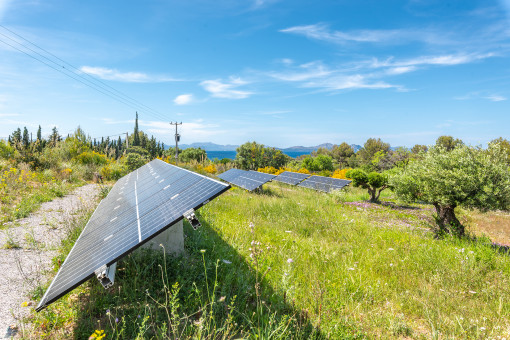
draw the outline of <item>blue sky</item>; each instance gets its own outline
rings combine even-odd
[[[451,135],[473,145],[482,144],[499,137],[510,139],[510,1],[436,1],[432,0],[386,1],[323,0],[319,1],[237,0],[131,1],[0,0],[0,136],[7,136],[19,126],[35,132],[39,123],[46,135],[55,125],[64,136],[80,125],[92,138],[132,131],[135,111],[139,112],[140,128],[168,144],[173,143],[173,131],[169,121],[182,121],[182,143],[211,141],[220,144],[239,144],[253,140],[271,146],[315,145],[326,142],[363,144],[369,137],[378,137],[394,146],[433,143],[439,135]],[[82,83],[89,75],[96,77],[105,95]],[[116,90],[129,97],[130,105],[115,100],[111,93]],[[33,58],[44,61],[66,73],[76,67],[74,76],[79,82]],[[14,33],[35,44],[31,45]]]

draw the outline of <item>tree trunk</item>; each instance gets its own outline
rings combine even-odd
[[[433,203],[437,213],[436,221],[439,227],[439,234],[448,233],[457,236],[464,236],[465,232],[464,227],[456,217],[454,210],[456,206],[454,205],[441,205],[438,203]]]
[[[369,187],[368,190],[368,191],[370,195],[370,202],[374,203],[375,202],[377,201],[376,193],[376,189],[374,188]]]

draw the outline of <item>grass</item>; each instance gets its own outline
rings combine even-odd
[[[233,338],[320,338],[343,339],[370,338],[463,338],[472,339],[510,336],[510,256],[494,250],[488,238],[436,240],[428,230],[433,221],[431,207],[425,205],[401,206],[393,202],[391,191],[383,191],[383,204],[364,203],[365,192],[355,188],[341,194],[324,194],[305,189],[272,183],[260,193],[249,193],[235,187],[199,210],[199,216],[204,227],[195,232],[185,223],[185,256],[170,258],[144,251],[138,251],[119,263],[115,286],[107,291],[92,279],[31,319],[38,330],[36,337],[87,338],[95,332],[104,331],[105,339],[130,338],[190,338],[210,339]],[[61,262],[73,241],[71,236],[56,263]],[[468,218],[472,212],[463,212]]]
[[[46,172],[36,172],[21,168],[12,168],[0,172],[0,226],[8,222],[21,218],[27,217],[32,212],[38,209],[42,203],[50,201],[57,197],[62,197],[76,186],[80,185],[81,181],[60,181]]]

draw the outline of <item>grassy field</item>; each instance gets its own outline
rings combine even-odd
[[[428,227],[434,220],[431,205],[402,206],[395,202],[389,191],[383,192],[382,204],[365,203],[366,193],[352,188],[337,194],[325,194],[272,182],[260,193],[249,193],[235,187],[201,209],[199,215],[203,227],[195,232],[185,223],[186,255],[176,258],[138,251],[119,263],[115,286],[106,291],[93,279],[30,319],[35,328],[26,337],[130,339],[139,338],[181,338],[220,339],[224,338],[285,339],[325,338],[338,339],[376,338],[435,339],[465,338],[472,339],[510,337],[510,256],[494,250],[488,237],[436,240]],[[496,233],[493,223],[509,223],[509,214],[458,211],[476,235]],[[63,247],[61,257],[65,255],[79,231],[75,231]],[[498,243],[508,243],[507,230],[499,234]],[[42,289],[34,294],[34,299],[40,298]]]

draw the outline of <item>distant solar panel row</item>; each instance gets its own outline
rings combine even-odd
[[[319,176],[315,175],[308,178],[304,181],[298,184],[298,186],[303,187],[314,189],[320,191],[327,192],[331,192],[331,191],[340,189],[348,185],[352,181],[348,180]]]
[[[266,174],[255,171],[248,171],[237,169],[231,169],[217,176],[220,177],[219,178],[230,183],[245,189],[249,191],[252,191],[260,187],[275,177],[275,175]]]
[[[41,310],[94,275],[95,271],[103,266],[110,266],[124,256],[183,219],[183,215],[197,209],[228,189],[229,185],[169,164],[159,160],[154,160],[118,180],[106,198],[101,201],[36,309]]]
[[[305,174],[287,171],[286,171],[274,178],[274,181],[277,181],[293,185],[296,185],[311,175]]]

